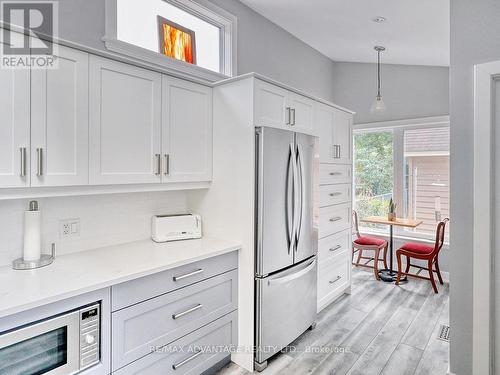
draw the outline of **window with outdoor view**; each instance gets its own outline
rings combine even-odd
[[[393,171],[393,135],[391,131],[377,132],[371,132],[358,133],[354,135],[354,164],[355,207],[360,217],[370,216],[374,215],[379,216],[384,215],[387,211],[388,204],[392,196],[394,180]]]
[[[396,234],[412,237],[421,237],[433,240],[438,222],[449,216],[449,143],[449,126],[401,126],[392,128],[361,130],[354,132],[354,206],[361,218],[372,215],[381,216],[387,215],[389,201],[392,197],[398,206],[398,216],[420,220],[424,222],[414,229],[395,228]],[[377,226],[360,223],[367,231],[388,230],[383,226]]]

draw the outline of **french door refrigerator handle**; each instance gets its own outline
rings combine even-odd
[[[290,143],[290,158],[292,170],[292,205],[291,209],[288,207],[289,199],[287,199],[287,216],[291,214],[291,220],[287,217],[288,223],[290,220],[292,225],[291,232],[289,235],[289,241],[288,254],[292,253],[295,245],[295,240],[297,229],[296,211],[297,205],[297,158],[295,150],[295,145],[292,143]],[[288,190],[288,184],[287,187],[287,198],[289,193]]]
[[[298,271],[293,274],[288,275],[274,279],[272,279],[272,278],[268,280],[268,286],[286,283],[295,279],[299,278],[304,275],[311,271],[315,266],[316,264],[316,258],[314,258],[306,267]]]
[[[298,251],[298,243],[300,238],[304,213],[305,209],[305,191],[304,189],[305,185],[304,168],[303,153],[302,148],[299,143],[297,146],[297,152],[298,168],[300,171],[300,194],[299,198],[300,206],[299,204],[300,209],[300,213],[298,216],[298,226],[296,232],[296,239],[297,245],[294,251]]]

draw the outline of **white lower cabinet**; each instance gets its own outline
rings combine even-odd
[[[350,269],[351,265],[348,251],[343,251],[334,256],[333,259],[327,261],[321,264],[318,270],[318,304],[317,309],[320,311],[338,297],[343,294],[350,284]]]
[[[207,370],[226,358],[230,353],[229,348],[236,343],[237,331],[237,312],[232,312],[193,332],[170,344],[158,349],[154,352],[114,372],[117,375],[137,375],[180,374],[200,374]]]
[[[116,291],[120,296],[113,304],[117,307],[132,303],[111,313],[112,335],[112,371],[119,374],[137,374],[182,373],[199,374],[230,355],[230,346],[236,344],[237,294],[237,281],[238,277],[236,252],[200,261],[112,287],[112,295]],[[167,280],[183,280],[182,287],[172,290],[176,286]],[[156,280],[163,283],[155,285],[153,297],[149,287]],[[137,295],[143,287],[143,298],[138,303]],[[127,290],[130,291],[131,298],[126,298]],[[214,260],[218,265],[217,269]]]

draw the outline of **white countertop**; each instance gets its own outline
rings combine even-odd
[[[165,243],[155,243],[150,240],[146,240],[89,250],[57,257],[51,265],[35,270],[14,270],[9,267],[0,267],[0,318],[22,311],[88,292],[93,291],[126,281],[233,251],[238,250],[241,246],[237,243],[211,238],[181,241]]]

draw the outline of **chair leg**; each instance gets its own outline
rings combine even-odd
[[[354,256],[356,251],[354,246],[352,246],[352,253],[351,262],[355,261],[354,260]]]
[[[436,270],[439,281],[442,286],[444,284],[443,281],[440,271],[438,260],[438,258],[436,255],[435,264]]]
[[[434,291],[437,295],[438,292],[437,287],[434,279],[433,270],[433,260],[429,260],[428,263],[428,270],[430,278],[431,283]]]
[[[408,273],[410,269],[410,266],[411,260],[409,256],[406,256],[406,266],[405,273]]]
[[[379,278],[378,269],[378,262],[380,249],[377,248],[375,251],[374,262],[374,271],[375,279],[377,280],[381,279]]]
[[[362,256],[362,249],[359,249],[358,251],[358,255],[356,265],[357,267],[360,264]]]
[[[388,269],[387,260],[388,244],[386,244],[384,248],[383,257],[384,269]]]
[[[397,252],[396,253],[397,258],[398,272],[396,281],[396,285],[399,285],[402,274],[401,269],[402,268],[401,261],[401,254]]]

